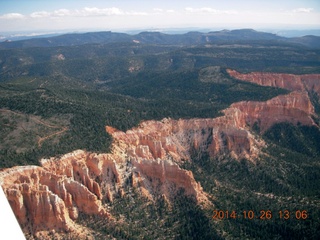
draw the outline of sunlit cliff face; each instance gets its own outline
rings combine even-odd
[[[228,69],[227,71],[229,75],[237,79],[257,84],[263,86],[269,86],[287,89],[293,91],[313,91],[320,94],[320,84],[319,86],[320,78],[320,74],[309,74],[299,75],[279,73],[255,72],[244,74],[238,72],[234,70]]]
[[[315,95],[319,100],[320,94],[320,74],[307,74],[303,75],[285,74],[267,73],[253,72],[255,73],[242,74],[234,70],[227,69],[229,75],[240,80],[249,82],[264,86],[269,86],[282,88],[293,91],[289,94],[276,97],[266,102],[261,103],[247,102],[234,103],[230,106],[240,109],[242,111],[247,113],[246,122],[251,126],[256,122],[258,123],[262,132],[266,130],[274,124],[282,122],[289,122],[294,124],[311,125],[315,125],[312,116],[315,116],[315,112],[314,107],[310,99],[310,95]]]
[[[36,166],[16,167],[0,171],[0,182],[19,222],[25,231],[35,232],[49,230],[77,232],[77,227],[74,221],[78,218],[79,213],[99,216],[107,221],[113,220],[104,203],[112,202],[114,198],[126,196],[125,189],[133,188],[152,201],[162,196],[169,201],[180,188],[184,189],[186,195],[193,197],[196,201],[206,203],[207,197],[200,185],[194,180],[192,172],[181,169],[176,163],[165,159],[147,159],[130,157],[126,155],[108,154],[97,154],[78,150],[58,158],[45,159],[41,161],[42,166]]]

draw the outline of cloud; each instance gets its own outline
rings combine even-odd
[[[291,11],[294,13],[309,13],[313,11],[313,8],[298,8]]]
[[[165,11],[161,8],[153,8],[154,13],[155,12],[159,12],[158,13]]]
[[[29,15],[32,18],[46,18],[51,17],[55,18],[60,17],[88,17],[107,16],[123,16],[127,15],[136,16],[140,15],[141,16],[148,15],[148,13],[144,12],[127,11],[127,12],[115,7],[108,8],[86,7],[84,8],[79,10],[77,9],[75,10],[61,9],[50,12],[44,11],[34,12]]]
[[[89,8],[87,7],[79,11],[76,11],[76,16],[116,16],[131,15],[135,16],[140,15],[149,15],[145,12],[139,12],[131,11],[127,12],[115,7],[109,8],[99,8],[93,7],[95,8]]]
[[[208,7],[198,8],[187,7],[186,9],[185,7],[185,12],[189,14],[237,14],[237,11],[231,10],[220,10]]]
[[[67,9],[60,9],[52,12],[42,11],[34,12],[29,15],[29,17],[34,18],[40,18],[57,17],[74,16],[75,14],[75,12],[73,12]]]
[[[5,14],[1,16],[0,17],[2,19],[6,19],[10,20],[15,19],[21,19],[25,18],[25,16],[19,13],[7,13],[9,14]]]
[[[200,8],[194,8],[189,7],[185,8],[185,11],[188,13],[212,13],[210,14],[214,13],[212,14],[218,13],[218,10],[211,8],[206,7]]]
[[[60,10],[55,10],[52,14],[52,16],[60,17],[69,16],[73,15],[74,13],[67,9],[58,9]]]
[[[157,8],[153,8],[154,13],[157,14],[169,14],[176,13],[176,11],[172,9],[167,9]]]
[[[121,10],[118,8],[113,7],[111,8],[97,8],[95,7],[93,8],[86,7],[80,11],[80,15],[85,16],[102,16],[119,15],[124,15],[125,13]]]
[[[131,11],[129,12],[125,12],[125,15],[140,16],[145,16],[150,15],[148,13],[144,12],[139,12]]]
[[[34,12],[30,14],[30,17],[33,18],[40,18],[52,16],[51,15],[49,12],[45,11],[40,11],[38,12]]]

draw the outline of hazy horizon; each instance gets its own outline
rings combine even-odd
[[[0,32],[0,41],[12,40],[14,41],[33,38],[42,37],[58,36],[59,35],[77,33],[82,33],[99,32],[110,31],[103,29],[71,29],[67,30],[54,30],[48,31],[44,30],[34,31],[18,31],[4,32]],[[232,29],[212,28],[177,28],[147,29],[149,28],[141,29],[115,29],[111,31],[114,32],[124,33],[132,35],[140,33],[145,31],[156,32],[160,32],[168,34],[184,34],[188,32],[195,31],[205,33],[212,31],[234,30],[243,29],[249,29],[247,28],[236,28]],[[289,38],[294,37],[300,37],[308,35],[320,36],[320,28],[318,29],[304,29],[306,30],[298,29],[252,29],[261,32],[266,32],[276,34],[276,35]]]
[[[251,28],[257,30],[305,30],[320,29],[320,2],[315,0],[297,0],[271,1],[265,2],[249,0],[239,1],[234,0],[228,1],[209,1],[205,0],[191,1],[148,1],[136,0],[138,1],[120,0],[103,1],[99,0],[86,1],[80,0],[58,1],[41,1],[31,0],[27,1],[17,0],[6,0],[0,2],[0,32],[22,32],[35,33],[40,31],[51,32],[90,31],[128,31],[136,29],[189,29],[196,28],[213,30]]]

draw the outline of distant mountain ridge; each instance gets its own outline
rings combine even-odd
[[[297,44],[311,48],[320,48],[320,37],[311,35],[302,37],[290,38],[282,37],[275,34],[264,32],[256,31],[252,29],[241,29],[237,30],[224,30],[205,33],[197,32],[190,32],[183,34],[167,34],[159,32],[143,32],[133,35],[108,31],[104,32],[73,33],[43,38],[35,38],[16,41],[6,41],[0,43],[0,49],[24,48],[33,47],[46,47],[69,46],[89,44],[102,44],[118,42],[131,42],[147,44],[179,45],[219,44],[226,44],[242,42],[242,41],[251,42],[266,41],[289,44]]]

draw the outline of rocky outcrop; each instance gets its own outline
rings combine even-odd
[[[92,192],[84,185],[66,176],[56,174],[42,167],[34,166],[28,166],[26,167],[16,167],[2,171],[0,174],[0,182],[16,216],[22,227],[28,227],[35,231],[47,230],[51,229],[60,230],[71,231],[75,230],[74,224],[73,220],[77,219],[79,211],[88,214],[109,217],[109,216],[102,206],[98,196]]]
[[[176,120],[170,119],[164,119],[161,121],[146,121],[141,123],[139,127],[131,129],[126,132],[118,131],[108,131],[112,135],[116,143],[113,150],[119,154],[124,154],[137,159],[146,159],[150,160],[163,159],[170,159],[177,162],[185,160],[191,160],[191,154],[194,152],[208,152],[212,157],[222,153],[229,153],[236,158],[245,157],[247,158],[256,157],[258,153],[256,150],[259,146],[263,145],[263,141],[255,138],[246,127],[245,117],[244,113],[235,108],[225,109],[225,116],[213,119],[191,119],[187,120],[183,119]]]
[[[22,228],[27,229],[33,233],[52,230],[59,231],[77,231],[75,221],[80,213],[91,215],[97,215],[112,221],[112,217],[107,211],[104,202],[112,202],[115,197],[124,197],[126,188],[135,188],[151,200],[164,196],[167,199],[173,199],[174,195],[180,188],[184,189],[186,194],[193,197],[198,201],[207,202],[207,197],[200,185],[195,181],[191,172],[180,168],[177,164],[166,160],[142,159],[115,152],[111,154],[96,154],[78,150],[58,158],[43,159],[41,162],[42,166],[16,167],[0,171],[0,183]]]
[[[73,229],[73,223],[70,218],[66,203],[47,186],[41,183],[41,179],[45,176],[51,179],[51,174],[40,167],[32,166],[26,167],[17,167],[1,172],[1,184],[12,208],[19,222],[22,227],[30,227],[35,231],[46,229],[69,230]]]
[[[141,160],[134,160],[133,165],[137,171],[133,171],[132,180],[133,184],[140,187],[145,194],[149,199],[152,199],[154,195],[161,195],[168,199],[172,194],[172,189],[176,189],[178,187],[184,189],[186,195],[193,196],[199,201],[203,202],[207,201],[206,194],[203,193],[203,190],[200,184],[196,182],[191,171],[182,170],[178,165],[170,161],[166,161],[158,159],[157,161]],[[152,179],[152,181],[143,181],[147,178]]]
[[[320,74],[309,74],[307,75],[301,75],[301,80],[304,84],[305,87],[308,92],[315,92],[317,95],[319,99],[320,97]]]
[[[238,72],[234,70],[228,69],[227,71],[229,75],[240,80],[249,82],[257,84],[263,86],[270,86],[275,87],[282,88],[294,91],[300,91],[305,90],[314,91],[320,94],[320,74],[309,74],[299,75],[280,73],[255,72],[244,74]]]
[[[315,125],[312,116],[316,116],[313,104],[311,102],[309,95],[313,94],[317,95],[319,102],[320,92],[320,74],[314,74],[296,75],[292,74],[270,73],[255,72],[246,74],[242,74],[234,70],[227,69],[229,75],[240,80],[249,82],[264,86],[268,86],[282,88],[292,91],[290,94],[279,96],[268,101],[259,103],[257,102],[243,102],[232,104],[231,106],[239,109],[242,111],[247,113],[246,122],[251,125],[258,123],[262,132],[264,131],[276,123],[283,122],[289,122],[294,124]]]
[[[289,94],[279,96],[265,102],[253,102],[251,101],[232,104],[230,108],[234,108],[238,109],[245,114],[245,121],[249,126],[253,126],[256,123],[259,127],[262,133],[273,125],[277,123],[284,122],[288,122],[296,125],[299,124],[311,126],[311,125],[315,125],[314,121],[312,117],[315,113],[314,112],[314,108],[309,98],[307,93],[304,91],[299,92],[295,91]]]
[[[236,158],[244,158],[251,159],[257,157],[260,151],[258,149],[265,145],[263,141],[251,133],[251,127],[256,123],[260,128],[261,132],[263,132],[273,125],[280,122],[290,122],[294,124],[315,125],[312,116],[314,113],[314,108],[306,92],[302,91],[279,96],[265,102],[247,101],[232,104],[228,109],[224,110],[224,116],[212,119],[191,119],[187,120],[183,119],[176,120],[170,119],[164,119],[161,121],[146,121],[141,123],[139,127],[123,132],[107,127],[107,131],[111,134],[117,143],[113,148],[116,152],[140,159],[171,159],[178,162],[184,160],[190,160],[192,152],[206,152],[212,157],[227,153]]]

